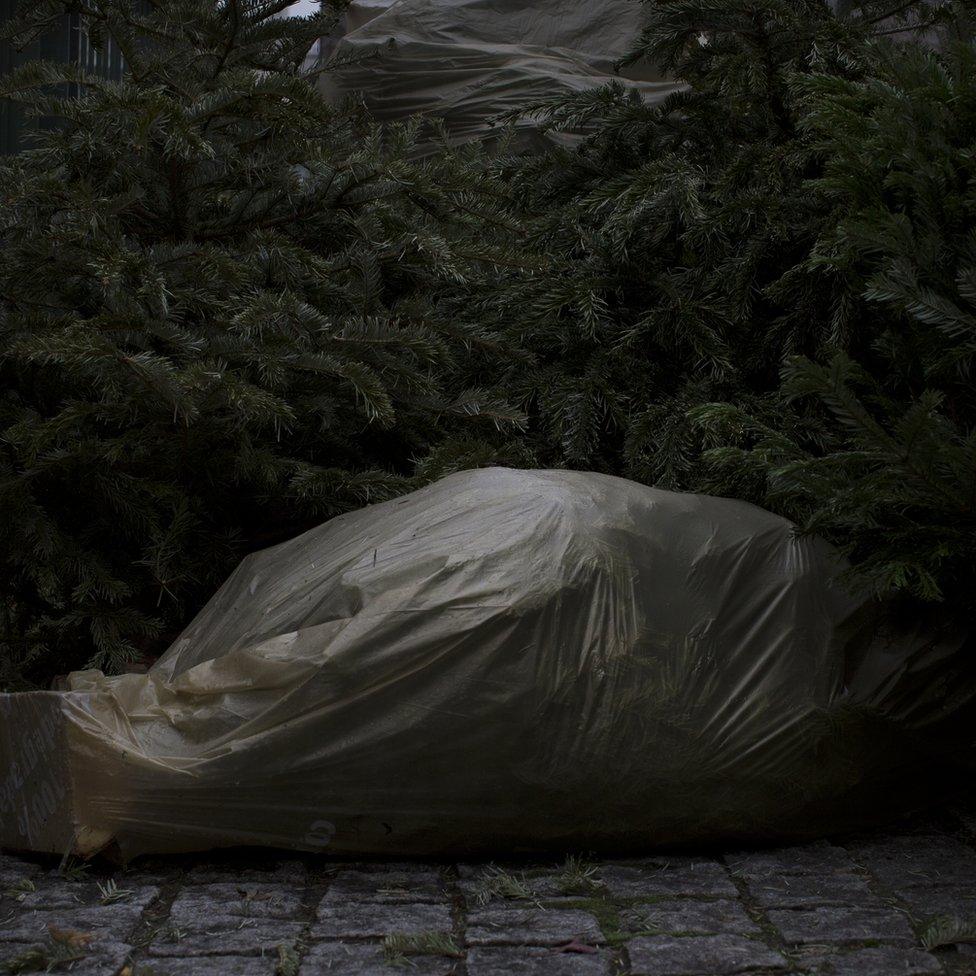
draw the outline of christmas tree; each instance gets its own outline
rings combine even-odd
[[[481,273],[493,245],[483,232],[486,220],[505,236],[511,227],[485,176],[474,193],[467,160],[411,163],[411,128],[378,131],[355,105],[326,105],[305,62],[313,42],[333,26],[336,9],[297,19],[283,16],[289,0],[94,0],[83,8],[92,45],[111,39],[126,56],[127,73],[118,83],[88,76],[79,66],[30,63],[1,79],[2,94],[57,122],[32,148],[0,164],[0,488],[3,602],[0,612],[0,685],[19,686],[80,665],[116,668],[142,649],[157,649],[242,552],[280,540],[327,516],[402,491],[453,466],[514,457],[496,430],[520,423],[520,414],[490,389],[466,387],[453,364],[473,346],[486,362],[501,350],[489,331],[452,321],[438,310],[437,294]],[[7,31],[25,41],[77,6],[69,0],[48,0],[24,9]]]
[[[757,501],[825,535],[854,557],[860,580],[880,593],[939,599],[965,611],[972,589],[976,420],[969,376],[973,331],[975,74],[972,3],[847,3],[835,11],[822,0],[737,2],[663,0],[647,3],[648,24],[631,57],[651,59],[687,82],[687,89],[652,107],[620,85],[533,107],[551,127],[592,130],[582,147],[535,160],[499,162],[521,197],[533,244],[546,258],[530,275],[513,270],[506,283],[468,305],[470,316],[501,330],[536,357],[533,371],[512,371],[506,386],[528,407],[536,449],[551,463],[607,470],[663,487],[707,491]]]

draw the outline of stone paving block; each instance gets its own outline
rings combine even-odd
[[[908,889],[897,892],[898,897],[908,905],[914,918],[920,919],[947,916],[976,921],[976,880],[972,885],[964,887],[925,887]]]
[[[516,910],[508,908],[487,908],[468,913],[466,939],[471,946],[502,945],[556,946],[575,940],[587,944],[602,942],[602,934],[594,916],[581,910],[536,908]]]
[[[423,903],[419,904],[390,904],[363,902],[350,902],[344,905],[333,905],[322,902],[319,907],[316,921],[313,925],[311,935],[315,939],[333,938],[380,938],[392,933],[417,934],[425,932],[450,932],[453,926],[449,906]]]
[[[304,927],[301,923],[279,920],[253,920],[227,916],[200,919],[162,930],[147,949],[148,955],[168,957],[276,955],[278,945],[295,943],[302,934]]]
[[[297,942],[307,935],[302,899],[308,882],[324,892],[309,937],[314,941],[303,961],[301,976],[559,976],[610,976],[616,952],[606,948],[594,914],[563,901],[596,895],[619,899],[620,929],[635,934],[621,951],[633,960],[633,976],[719,976],[748,972],[770,976],[784,968],[783,955],[763,943],[737,892],[743,883],[792,947],[796,976],[937,976],[940,962],[952,976],[976,976],[976,947],[963,945],[930,953],[920,950],[909,920],[949,915],[976,918],[976,853],[956,835],[934,823],[913,833],[877,834],[842,847],[823,843],[727,855],[724,865],[706,856],[662,856],[597,862],[597,891],[566,892],[563,863],[507,865],[527,885],[529,900],[494,899],[482,907],[473,902],[485,864],[459,865],[460,885],[468,900],[468,962],[437,956],[407,957],[399,967],[384,957],[378,940],[387,934],[453,931],[448,880],[440,866],[413,862],[324,862],[248,852],[138,861],[136,870],[113,874],[119,888],[132,892],[120,901],[103,906],[97,870],[71,881],[51,869],[55,861],[0,856],[0,908],[0,965],[48,937],[47,925],[93,934],[89,953],[65,971],[74,976],[115,976],[130,954],[130,940],[161,926],[152,943],[137,953],[137,976],[274,976],[278,945]],[[170,917],[152,918],[163,883],[182,880]],[[594,954],[559,951],[571,941],[598,948]],[[27,878],[37,889],[5,891]],[[879,898],[860,864],[883,886]],[[889,891],[906,910],[887,904]]]
[[[691,878],[691,887],[697,888],[711,880],[721,878],[720,884],[727,880],[725,872],[714,859],[703,857],[662,855],[653,857],[613,861],[595,865],[596,869],[590,876],[592,883],[579,890],[566,888],[564,863],[545,866],[518,864],[457,864],[460,888],[471,903],[482,888],[485,880],[494,871],[502,871],[511,876],[526,888],[530,899],[550,901],[571,900],[595,894],[608,893],[611,885],[617,885],[621,897],[632,897],[622,892],[650,877],[655,878],[669,872],[675,872],[674,877]],[[507,901],[517,905],[518,899],[496,897],[491,899],[493,903],[503,904]]]
[[[469,907],[524,907],[527,903],[568,901],[606,892],[606,885],[596,882],[581,891],[568,891],[560,874],[530,875],[523,872],[514,871],[509,873],[514,880],[525,889],[525,895],[521,897],[513,897],[511,893],[499,894],[492,891],[490,885],[491,880],[490,875],[478,874],[471,877],[459,880],[458,885]]]
[[[460,968],[461,960],[443,956],[410,956],[396,961],[388,959],[380,945],[331,942],[313,946],[304,960],[299,971],[299,976],[449,976]]]
[[[863,907],[871,905],[880,907],[883,903],[872,891],[864,879],[855,874],[839,873],[831,875],[805,874],[770,876],[748,881],[748,891],[757,902],[767,908],[795,908],[819,905],[855,905]]]
[[[438,902],[446,900],[447,894],[444,879],[436,870],[371,872],[342,870],[330,880],[323,904],[340,904],[348,901],[390,903],[409,903]]]
[[[783,955],[760,942],[739,936],[723,935],[691,937],[642,937],[632,940],[628,945],[632,973],[636,976],[729,976],[761,969],[768,971],[786,970],[789,966]]]
[[[300,886],[305,883],[307,874],[305,862],[295,860],[282,860],[252,863],[249,859],[245,868],[239,863],[212,862],[204,863],[194,866],[184,874],[183,881],[187,884],[232,884],[243,885],[259,883],[294,885]]]
[[[0,854],[0,895],[6,888],[14,886],[23,879],[36,877],[43,872],[43,868],[38,864],[11,856]]]
[[[458,862],[454,866],[461,881],[479,878],[487,872],[499,871],[525,878],[555,877],[563,872],[566,863],[565,859],[540,862],[516,861],[512,862],[495,860],[483,862]],[[611,863],[624,863],[615,860]]]
[[[740,902],[730,900],[698,901],[691,899],[675,899],[624,909],[620,915],[622,928],[628,931],[644,931],[665,933],[704,934],[759,934],[760,928],[748,915]]]
[[[852,846],[852,856],[885,885],[897,891],[913,887],[958,885],[963,886],[976,884],[976,852],[957,838],[943,835],[897,835]]]
[[[523,907],[530,902],[545,900],[555,900],[563,896],[552,884],[549,879],[526,878],[515,875],[519,884],[524,886],[526,893],[523,898],[502,895],[492,891],[487,881],[479,876],[458,880],[458,887],[464,897],[466,905],[470,908],[485,907],[503,907],[507,905],[517,908]]]
[[[93,935],[93,942],[116,943],[127,943],[130,935],[140,921],[141,911],[139,907],[118,904],[107,906],[58,910],[27,910],[15,915],[0,927],[0,942],[33,942],[44,939],[48,936],[51,926],[64,930],[70,930]]]
[[[723,866],[713,861],[700,861],[691,863],[657,866],[639,866],[611,865],[601,868],[596,877],[603,882],[609,894],[619,898],[643,898],[667,896],[690,896],[737,897],[738,891]]]
[[[276,951],[273,955],[261,956],[220,956],[218,967],[215,967],[213,957],[155,957],[147,963],[140,964],[135,970],[135,976],[275,976],[278,957]]]
[[[747,879],[764,879],[771,876],[812,874],[823,875],[854,871],[856,866],[852,857],[845,849],[826,842],[755,851],[743,851],[727,855],[725,859],[733,873]]]
[[[467,961],[467,976],[609,976],[611,955],[604,950],[591,954],[569,953],[543,948],[522,947],[518,948],[474,948],[470,950]]]
[[[808,909],[773,911],[768,913],[771,922],[779,931],[786,942],[800,945],[819,944],[849,944],[861,942],[881,942],[885,943],[914,942],[914,935],[904,914],[891,909],[848,907],[821,907]]]
[[[891,947],[873,947],[801,960],[800,969],[814,976],[942,976],[944,971],[936,958],[929,953],[918,949]]]
[[[172,921],[177,925],[197,919],[218,916],[230,916],[242,918],[265,918],[294,919],[300,915],[302,908],[302,891],[288,886],[256,883],[239,885],[223,884],[189,886],[183,889],[173,903],[170,914]]]
[[[59,883],[46,879],[35,883],[35,890],[21,892],[16,897],[16,902],[24,909],[59,910],[87,907],[109,906],[115,904],[141,910],[148,906],[160,893],[159,886],[129,886],[120,882],[113,896],[109,897],[110,890],[103,881],[101,889],[96,882]]]
[[[115,976],[128,959],[131,952],[131,946],[120,943],[105,942],[85,947],[82,958],[53,967],[52,971],[60,973],[69,972],[74,976]],[[6,943],[0,945],[0,972],[27,949],[31,948],[31,944]]]

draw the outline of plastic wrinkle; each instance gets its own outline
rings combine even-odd
[[[793,837],[858,823],[915,802],[920,791],[899,785],[944,763],[971,764],[973,754],[939,745],[947,725],[971,713],[976,683],[958,673],[960,637],[892,624],[886,609],[836,583],[844,562],[830,546],[815,538],[796,539],[791,523],[741,501],[664,492],[602,474],[496,469],[461,472],[410,495],[339,517],[285,544],[248,556],[148,674],[108,677],[92,671],[71,675],[64,705],[76,822],[116,842],[124,855],[245,843],[347,853],[420,854],[508,850],[649,848],[708,840]],[[951,675],[954,707],[934,698]]]

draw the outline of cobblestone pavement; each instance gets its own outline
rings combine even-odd
[[[976,922],[976,818],[964,808],[879,833],[802,846],[702,855],[508,864],[352,863],[250,851],[195,858],[143,859],[124,871],[0,855],[0,970],[73,972],[77,976],[448,976],[703,976],[803,974],[807,976],[923,976],[976,974],[976,945],[952,944],[961,926],[934,918]],[[935,936],[951,944],[923,949]]]

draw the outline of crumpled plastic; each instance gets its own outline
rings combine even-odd
[[[335,518],[293,540],[247,557],[148,674],[74,673],[58,705],[65,729],[58,755],[71,769],[73,821],[89,840],[116,844],[124,856],[245,844],[339,853],[437,855],[557,850],[643,850],[678,845],[809,836],[857,825],[918,805],[972,764],[976,681],[965,637],[898,614],[837,581],[845,562],[822,539],[797,535],[788,521],[742,501],[663,491],[602,474],[493,468],[461,472],[403,497]]]
[[[319,53],[331,58],[334,69],[324,74],[319,85],[326,97],[335,101],[353,95],[362,97],[373,116],[382,122],[403,121],[415,115],[444,123],[449,144],[494,141],[501,133],[500,118],[557,95],[592,90],[615,80],[640,92],[645,101],[657,104],[682,86],[645,62],[616,72],[615,63],[636,44],[645,18],[642,5],[632,0],[602,0],[598,3],[571,3],[555,0],[353,0],[336,35],[323,40]],[[511,122],[511,149],[526,151],[578,141],[579,132],[544,132],[538,118],[522,117]]]

